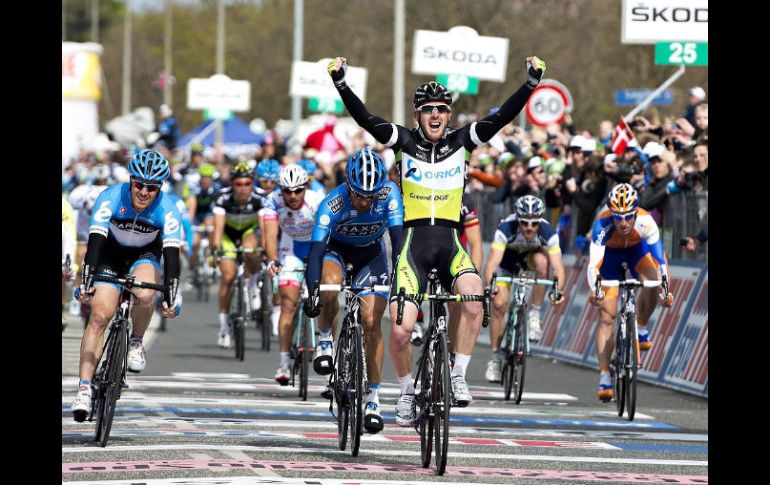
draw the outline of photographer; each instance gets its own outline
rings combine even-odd
[[[671,173],[671,164],[675,158],[674,153],[669,151],[661,144],[654,142],[649,142],[644,148],[644,152],[648,157],[653,175],[648,183],[644,185],[640,191],[640,207],[648,211],[658,225],[662,227],[662,221],[669,195],[668,184],[675,179]]]

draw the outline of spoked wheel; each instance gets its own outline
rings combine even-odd
[[[451,405],[451,393],[450,374],[446,334],[441,333],[436,342],[432,387],[433,399],[433,412],[434,416],[433,423],[435,443],[436,475],[443,475],[446,469],[449,433],[449,424]]]
[[[625,350],[626,342],[622,337],[620,328],[618,328],[616,335],[616,346],[614,364],[614,370],[614,392],[616,403],[618,416],[622,417],[625,405],[626,392],[625,387],[626,370],[625,368],[627,351]]]
[[[628,420],[633,421],[635,414],[637,392],[637,375],[639,360],[639,350],[638,337],[635,330],[635,317],[632,313],[626,316],[628,343],[627,352],[628,364],[626,370],[626,399]]]
[[[510,400],[511,395],[513,388],[513,382],[514,376],[512,368],[513,368],[513,353],[514,344],[513,340],[515,333],[514,328],[515,322],[513,314],[511,314],[507,323],[505,329],[501,342],[501,351],[503,355],[502,372],[501,380],[504,388],[504,396],[505,400]]]
[[[266,271],[262,272],[260,293],[261,303],[261,307],[260,311],[262,326],[262,349],[268,352],[270,351],[270,342],[272,335],[272,321],[271,319],[273,306],[272,303],[272,293],[271,289],[272,283]]]
[[[307,317],[303,315],[302,318],[301,329],[300,346],[301,348],[299,354],[301,359],[300,374],[299,396],[303,401],[307,400],[308,395],[307,391],[308,387],[309,369],[309,365],[313,350],[309,348],[310,337],[309,336],[309,321]]]
[[[347,444],[349,413],[349,400],[347,399],[346,384],[347,377],[345,374],[345,364],[338,359],[344,359],[345,352],[349,345],[349,341],[347,337],[341,336],[339,343],[340,348],[337,353],[337,359],[335,362],[333,382],[333,394],[337,409],[338,439],[338,445],[340,450],[344,451]]]
[[[363,419],[362,414],[364,389],[363,382],[363,356],[361,350],[363,344],[359,327],[353,327],[351,335],[350,361],[350,414],[351,450],[352,456],[358,456],[361,436],[363,429]]]
[[[118,326],[114,326],[110,336],[111,342],[106,352],[104,367],[103,378],[98,390],[101,402],[98,408],[96,441],[98,441],[101,447],[105,447],[109,438],[117,401],[119,397],[126,356],[127,346],[126,336],[119,324]]]
[[[424,468],[428,468],[431,464],[433,444],[433,417],[431,403],[432,388],[431,381],[433,370],[431,354],[428,349],[424,354],[425,358],[421,360],[420,366],[418,372],[418,376],[420,383],[420,391],[415,396],[415,426],[417,429],[420,437],[421,459],[421,463]],[[430,345],[430,343],[423,343],[423,345]]]
[[[513,397],[516,404],[520,404],[523,391],[526,366],[526,341],[528,334],[526,309],[522,306],[519,310],[518,319],[518,331],[516,332],[512,364],[511,384]]]

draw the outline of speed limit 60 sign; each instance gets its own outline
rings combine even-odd
[[[525,107],[525,111],[528,119],[532,124],[543,127],[553,123],[561,124],[566,113],[571,110],[568,92],[559,85],[542,83],[535,88]]]

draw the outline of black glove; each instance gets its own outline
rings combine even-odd
[[[308,317],[313,318],[317,317],[320,313],[320,301],[316,296],[315,299],[312,295],[303,302],[303,311]]]
[[[528,75],[527,83],[534,88],[538,85],[544,74],[546,70],[546,65],[544,61],[538,59],[535,64],[531,64],[528,60],[526,64],[527,70],[527,77]]]
[[[338,89],[342,89],[346,85],[345,80],[345,75],[348,67],[346,62],[343,62],[339,70],[334,70],[336,62],[333,58],[328,65],[327,69],[332,79],[334,84]]]

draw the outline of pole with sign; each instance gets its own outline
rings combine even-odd
[[[544,127],[552,123],[561,124],[566,114],[572,111],[574,106],[570,92],[563,84],[557,81],[548,79],[543,79],[533,91],[525,107],[525,112],[528,120],[534,125]]]
[[[708,43],[684,42],[659,42],[655,44],[655,65],[675,65],[704,66],[708,65]]]

